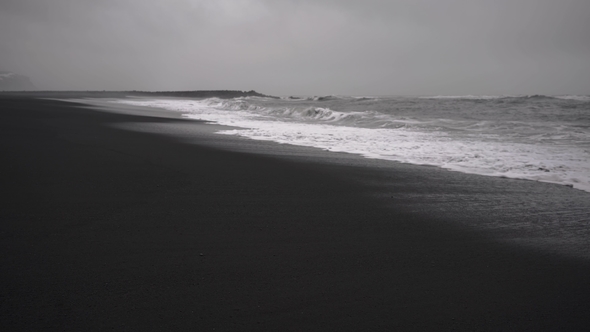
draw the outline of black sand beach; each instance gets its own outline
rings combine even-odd
[[[155,113],[144,116],[97,111],[72,102],[8,96],[0,97],[0,180],[3,198],[0,213],[0,325],[4,331],[203,330],[329,331],[338,330],[584,331],[590,329],[590,265],[587,261],[509,245],[432,211],[433,202],[421,202],[420,194],[436,193],[446,197],[501,197],[517,202],[537,193],[549,196],[568,187],[545,191],[532,182],[497,182],[503,180],[402,165],[383,180],[383,171],[351,165],[314,162],[304,158],[283,158],[221,149],[205,142],[184,142],[172,137],[120,129],[116,124],[131,123],[181,125],[189,120],[160,117]],[[442,211],[454,209],[458,219],[469,206],[451,200],[441,203]],[[481,220],[497,212],[492,199],[490,205],[479,204]],[[391,181],[394,192],[375,192],[374,181]],[[436,176],[425,185],[424,174]],[[192,121],[192,126],[209,126]],[[467,180],[472,187],[459,185]]]

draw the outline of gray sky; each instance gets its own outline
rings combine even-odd
[[[263,93],[278,95],[305,94],[387,95],[420,94],[424,95],[495,94],[590,94],[590,0],[368,0],[358,1],[336,0],[164,0],[1,0],[0,5],[0,69],[28,75],[38,87],[43,89],[108,90],[139,90],[254,89]]]

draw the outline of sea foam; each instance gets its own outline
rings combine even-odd
[[[562,184],[590,192],[590,117],[589,104],[582,97],[519,96],[459,96],[420,98],[362,98],[329,96],[322,98],[296,99],[276,99],[252,97],[231,99],[175,100],[122,100],[118,102],[136,105],[158,107],[181,113],[185,116],[240,128],[219,131],[220,134],[241,136],[249,138],[318,148],[330,151],[353,153],[368,157],[415,164],[439,166],[450,170],[483,175],[525,179]]]

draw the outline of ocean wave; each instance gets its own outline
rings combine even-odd
[[[325,96],[316,96],[305,98],[309,101],[326,101],[341,100],[346,99],[351,97],[338,96],[332,95],[327,95]]]
[[[562,99],[569,100],[590,101],[590,96],[567,95],[561,96],[557,96],[538,94],[534,94],[532,95],[450,95],[428,96],[420,97],[420,99],[431,99],[454,100],[452,99],[461,100],[520,100],[524,101],[539,100],[549,100]]]
[[[132,104],[158,107],[180,112],[188,117],[240,128],[223,133],[258,139],[308,146],[329,150],[359,154],[369,158],[377,158],[417,164],[426,164],[469,173],[519,178],[570,185],[583,190],[590,191],[590,123],[587,113],[565,107],[573,103],[541,95],[511,97],[495,97],[479,103],[457,101],[436,103],[419,99],[386,99],[376,102],[356,103],[354,97],[342,98],[328,102],[305,100],[253,100],[245,98],[225,99],[214,98],[199,100],[159,100],[123,101]],[[475,96],[460,96],[464,99]]]
[[[380,98],[372,97],[354,97],[352,98],[356,101],[372,101],[377,100]]]
[[[586,95],[563,95],[561,96],[555,96],[554,98],[566,100],[572,100],[577,101],[590,102],[590,96]]]
[[[514,98],[520,98],[529,100],[540,99],[556,99],[554,96],[538,94],[533,94],[535,95],[529,95],[517,97]]]
[[[256,105],[250,102],[245,98],[224,99],[216,98],[209,98],[201,101],[204,104],[211,107],[224,109],[244,111],[256,111],[262,109],[262,107]]]
[[[291,101],[348,101],[356,101],[358,102],[379,100],[379,98],[370,96],[338,96],[328,95],[326,96],[313,96],[309,97],[301,96],[293,96],[281,97],[280,100]]]
[[[281,117],[295,117],[308,120],[312,119],[317,120],[333,121],[341,118],[347,115],[346,114],[339,112],[334,111],[328,108],[316,107],[306,107],[302,108],[267,108],[263,113],[266,115],[271,115]]]
[[[393,129],[375,129],[331,126],[312,124],[290,124],[280,123],[270,126],[262,124],[248,128],[221,131],[222,134],[243,136],[253,139],[320,148],[328,151],[358,154],[368,158],[384,159],[414,164],[438,166],[450,170],[483,175],[525,179],[566,185],[590,192],[589,167],[579,149],[526,144],[501,142],[469,141],[454,138],[441,132],[423,132],[405,128]]]
[[[449,99],[470,100],[489,100],[507,98],[507,96],[503,96],[473,95],[439,95],[437,96],[428,96],[418,97],[421,99]]]

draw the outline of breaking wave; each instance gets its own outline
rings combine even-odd
[[[265,140],[319,148],[326,150],[353,153],[368,157],[418,164],[432,165],[463,172],[494,176],[518,178],[563,184],[590,192],[590,108],[587,101],[579,96],[559,96],[532,95],[528,96],[444,96],[413,98],[333,97],[285,99],[253,98],[186,100],[123,100],[119,102],[158,107],[179,112],[188,117],[241,128],[221,131],[221,134],[242,136],[258,140]]]
[[[537,95],[520,95],[522,96],[502,95],[497,96],[489,95],[448,95],[430,96],[418,97],[424,99],[444,99],[450,100],[454,99],[459,100],[519,100],[523,101],[540,100],[551,100],[560,99],[565,100],[586,101],[590,101],[590,96],[584,95],[562,95],[558,96],[535,94]]]

